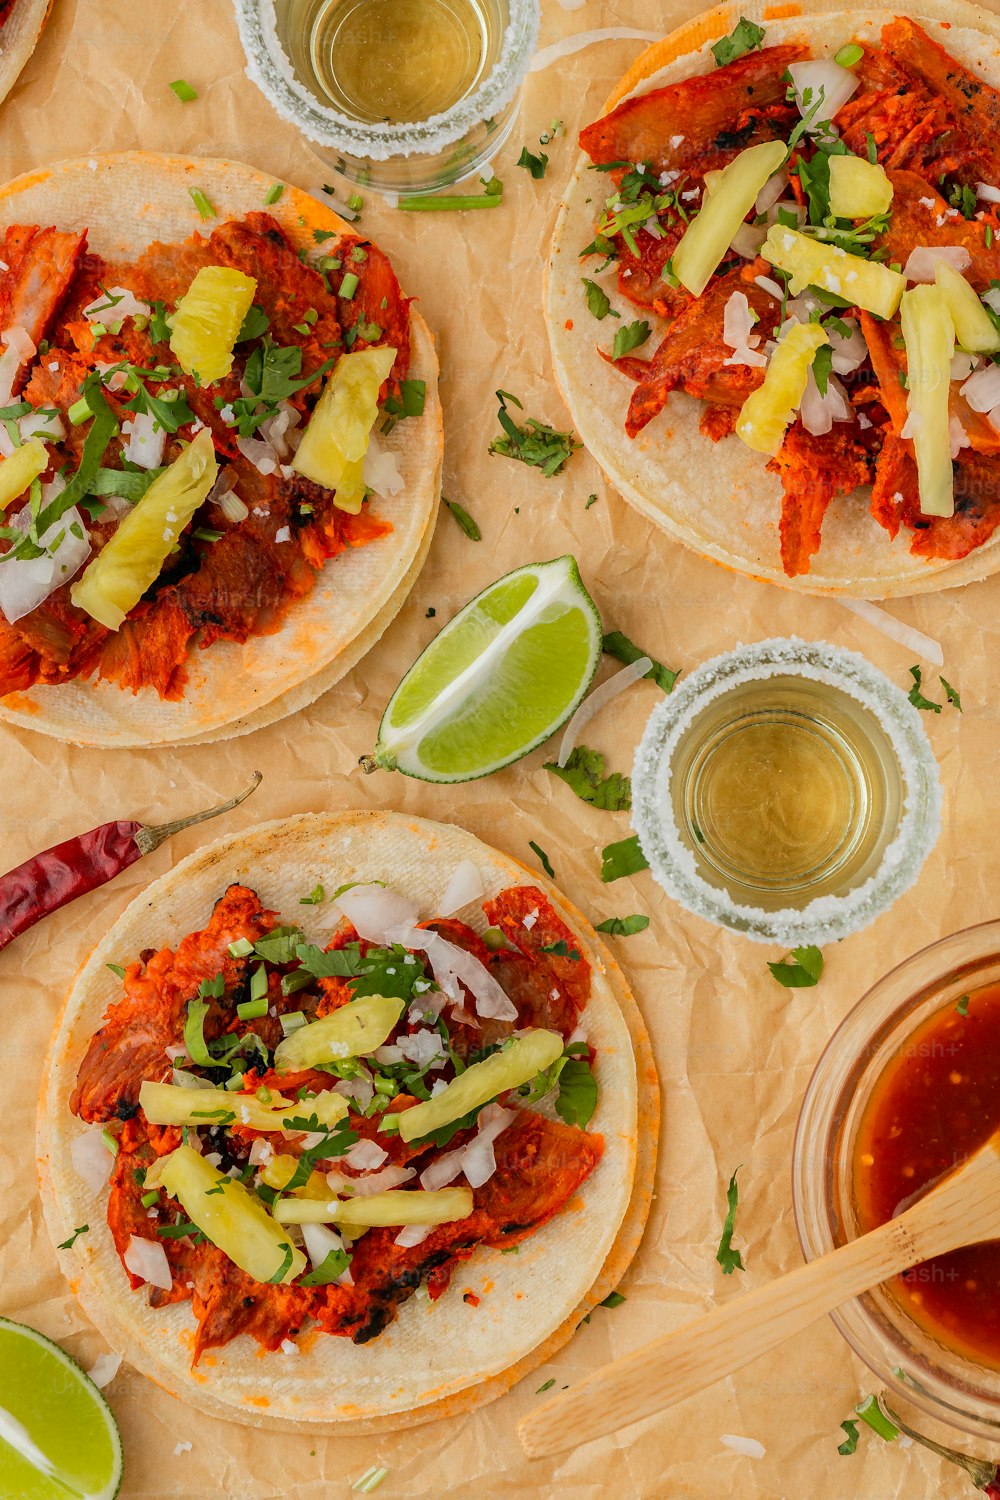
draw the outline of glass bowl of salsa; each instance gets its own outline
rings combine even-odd
[[[951,934],[914,955],[878,981],[840,1025],[819,1060],[803,1099],[793,1151],[793,1198],[798,1235],[807,1261],[885,1222],[983,1144],[1000,1125],[1000,919]],[[995,1240],[930,1260],[833,1312],[833,1321],[853,1349],[893,1395],[954,1428],[1000,1444],[1000,1236]]]

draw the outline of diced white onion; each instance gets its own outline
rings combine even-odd
[[[767,235],[767,226],[763,224],[759,225],[745,223],[740,225],[730,244],[730,249],[746,260],[752,260],[756,258]]]
[[[0,340],[6,347],[0,359],[0,405],[5,406],[11,403],[14,384],[19,368],[36,353],[36,346],[25,329],[15,326],[0,334]]]
[[[370,439],[363,461],[363,481],[375,493],[382,496],[393,496],[404,490],[405,482],[399,470],[396,453],[380,446],[373,434]]]
[[[9,623],[15,622],[39,606],[54,591],[74,577],[91,552],[91,545],[79,511],[73,506],[39,538],[42,547],[50,547],[61,536],[58,547],[36,558],[12,560],[0,566],[0,610]],[[26,532],[30,521],[29,509],[25,507],[10,520],[11,527]],[[60,483],[58,493],[66,486]],[[80,534],[74,534],[73,526]]]
[[[164,1055],[173,1063],[179,1059],[183,1059],[187,1060],[187,1050],[185,1044],[170,1044],[164,1048]]]
[[[857,321],[851,318],[842,320],[849,331],[848,336],[844,335],[831,325],[826,325],[828,337],[832,350],[832,370],[838,375],[851,373],[863,364],[868,354],[866,342]]]
[[[903,275],[909,281],[923,283],[931,283],[935,281],[937,265],[942,262],[949,264],[957,273],[964,273],[971,264],[971,254],[965,246],[944,246],[916,246],[910,253],[903,269]]]
[[[734,1451],[745,1456],[757,1459],[763,1458],[767,1452],[765,1446],[757,1440],[740,1435],[730,1434],[723,1434],[720,1439],[721,1443]]]
[[[782,196],[789,184],[788,173],[782,169],[773,174],[765,183],[758,194],[754,207],[754,212],[758,215],[763,214]]]
[[[811,367],[799,409],[799,414],[804,428],[813,435],[824,435],[830,431],[834,422],[848,421],[852,419],[852,410],[844,388],[832,373],[828,378],[826,395],[821,395]]]
[[[403,1061],[403,1054],[401,1048],[396,1044],[384,1044],[374,1050],[372,1055],[375,1061],[381,1066],[395,1066]]]
[[[437,908],[440,915],[444,917],[450,916],[455,912],[481,899],[485,893],[485,885],[481,871],[472,860],[461,860],[454,871]]]
[[[755,284],[780,303],[784,297],[784,290],[775,280],[765,275],[757,275],[754,279]]]
[[[70,1150],[72,1165],[77,1174],[96,1194],[107,1184],[113,1167],[114,1159],[105,1142],[101,1128],[94,1128],[72,1139]]]
[[[262,1137],[256,1137],[251,1145],[248,1157],[251,1164],[255,1166],[264,1166],[274,1157],[274,1149],[270,1142]]]
[[[982,301],[988,305],[995,312],[1000,313],[1000,287],[991,287],[982,293]]]
[[[36,436],[51,441],[60,441],[66,437],[66,429],[58,412],[51,410],[31,412],[18,420],[18,429],[22,440],[27,441]]]
[[[303,1241],[307,1254],[314,1269],[322,1265],[329,1255],[335,1251],[343,1251],[345,1247],[342,1237],[334,1228],[324,1224],[302,1224]],[[337,1281],[337,1285],[352,1284],[348,1270]]]
[[[147,470],[159,467],[162,463],[167,431],[158,424],[150,413],[136,413],[130,420],[123,423],[122,430],[128,441],[124,456],[130,461]]]
[[[788,69],[795,92],[797,106],[801,117],[812,116],[811,132],[822,122],[831,121],[858,89],[860,81],[856,75],[829,59],[816,59],[791,64]],[[818,110],[816,104],[821,90],[823,98]]]
[[[105,376],[109,376],[102,381],[108,390],[117,391],[124,387],[128,377],[127,372],[114,362],[95,361],[95,369]],[[113,374],[107,375],[112,370]]]
[[[421,1068],[442,1064],[447,1059],[443,1039],[439,1031],[423,1028],[411,1034],[401,1035],[398,1039],[398,1045],[403,1058]]]
[[[735,352],[724,360],[726,366],[741,365],[764,368],[767,362],[765,355],[754,347],[760,342],[760,335],[751,333],[756,320],[745,293],[735,290],[727,301],[724,311],[723,340]]]
[[[436,1159],[420,1175],[421,1186],[427,1190],[433,1190],[446,1185],[462,1172],[472,1188],[480,1187],[493,1176],[496,1170],[494,1143],[499,1134],[516,1118],[516,1112],[493,1103],[483,1108],[478,1115],[476,1135],[465,1145]]]
[[[374,1087],[372,1075],[366,1067],[361,1066],[358,1073],[349,1079],[336,1081],[333,1086],[334,1091],[340,1093],[343,1097],[353,1100],[361,1110],[367,1109],[374,1095]]]
[[[461,1173],[464,1148],[458,1148],[434,1159],[420,1174],[421,1187],[429,1191],[435,1191],[453,1181]]]
[[[351,1146],[342,1159],[346,1164],[358,1171],[372,1171],[382,1166],[388,1158],[388,1152],[374,1141],[366,1139],[361,1139]]]
[[[450,997],[461,1005],[463,1001],[462,984],[469,990],[475,1001],[476,1013],[479,1017],[504,1020],[516,1020],[516,1009],[496,979],[476,957],[432,931],[402,926],[389,931],[389,941],[426,953],[438,984]]]
[[[183,1069],[176,1068],[172,1069],[171,1082],[175,1085],[188,1088],[209,1089],[214,1087],[211,1082]]]
[[[400,1232],[395,1238],[393,1243],[402,1248],[412,1248],[423,1242],[432,1232],[436,1226],[415,1224],[411,1224],[403,1227]],[[566,0],[561,0],[562,4]]]
[[[913,439],[922,428],[922,413],[917,410],[909,412],[908,416],[900,433],[900,436],[905,439]]]
[[[970,446],[970,440],[958,415],[951,415],[949,422],[949,434],[952,459],[956,459],[962,449]]]
[[[979,181],[976,185],[976,195],[978,199],[994,203],[1000,203],[1000,189],[994,186]]]
[[[973,410],[979,412],[989,412],[1000,403],[1000,365],[990,363],[972,374],[960,387],[961,393]]]
[[[975,355],[959,350],[952,358],[950,370],[950,378],[954,381],[965,381],[980,365],[980,359]]]
[[[369,1196],[398,1187],[415,1176],[415,1170],[410,1167],[391,1165],[365,1176],[349,1178],[349,1183],[356,1196]]]
[[[86,1371],[89,1379],[100,1389],[105,1388],[116,1376],[122,1364],[122,1356],[112,1353],[105,1353],[98,1356],[91,1368]]]
[[[585,698],[568,723],[561,742],[557,762],[560,767],[565,766],[583,728],[604,706],[645,675],[652,665],[651,659],[644,656],[622,668]]]
[[[172,1287],[172,1276],[168,1260],[162,1244],[143,1238],[132,1235],[123,1257],[123,1263],[130,1272],[145,1282],[166,1291],[170,1291]]]
[[[389,931],[397,926],[414,924],[419,919],[419,908],[405,897],[381,885],[368,883],[354,885],[339,895],[332,904],[353,926],[363,940],[383,946],[387,943]]]
[[[136,298],[130,290],[116,286],[108,289],[107,295],[103,293],[83,309],[83,316],[90,321],[98,321],[106,324],[116,323],[127,316],[141,316],[148,317],[152,312],[149,304]],[[120,299],[115,301],[112,306],[107,305],[115,298]]]
[[[239,452],[262,475],[270,475],[275,473],[279,467],[278,457],[268,443],[256,438],[238,436],[235,441]]]
[[[262,439],[280,459],[285,459],[297,444],[293,442],[291,434],[301,421],[301,415],[288,401],[281,401],[274,412],[260,424],[259,431]]]

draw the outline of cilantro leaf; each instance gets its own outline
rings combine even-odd
[[[650,653],[643,651],[621,632],[613,631],[603,635],[603,651],[627,665]],[[644,675],[646,679],[654,680],[665,693],[669,693],[681,672],[669,669],[650,656],[652,665]]]
[[[331,1250],[318,1267],[308,1274],[299,1278],[298,1286],[315,1286],[326,1285],[339,1279],[349,1268],[352,1257],[345,1249],[339,1247]]]
[[[287,1273],[292,1263],[293,1257],[293,1250],[290,1243],[284,1241],[278,1248],[283,1249],[285,1254],[281,1264],[275,1273],[267,1279],[268,1284],[280,1284]]]
[[[258,338],[266,334],[270,326],[270,319],[261,307],[254,304],[248,309],[236,338],[236,343],[240,343]]]
[[[214,1061],[209,1051],[203,1032],[204,1020],[210,1005],[207,1000],[197,999],[188,1003],[183,1035],[187,1055],[195,1064],[205,1067],[214,1066]]]
[[[299,904],[316,905],[322,904],[325,899],[325,894],[323,884],[318,882],[308,896],[301,898]]]
[[[573,453],[582,446],[572,433],[558,431],[534,418],[527,418],[523,425],[516,424],[507,408],[508,400],[522,410],[521,402],[509,392],[498,390],[496,394],[500,403],[498,419],[504,434],[490,442],[489,454],[508,457],[540,469],[546,477],[552,477],[560,472]]]
[[[963,712],[960,694],[942,675],[938,678],[945,690],[947,701],[960,712]]]
[[[841,1422],[840,1426],[847,1435],[845,1440],[838,1445],[838,1453],[845,1456],[852,1454],[856,1451],[859,1437],[859,1427],[857,1421],[848,1419]]]
[[[609,315],[620,319],[620,314],[611,307],[610,301],[604,289],[596,282],[587,278],[580,278],[586,291],[586,298],[588,309],[597,320],[602,320]]]
[[[76,1239],[89,1231],[89,1223],[76,1227],[70,1237],[66,1241],[59,1243],[58,1248],[63,1249],[70,1249],[75,1243]]]
[[[259,958],[276,965],[291,963],[297,955],[298,946],[303,942],[304,936],[300,928],[292,926],[279,926],[255,942],[253,949],[255,955]]]
[[[164,395],[153,396],[143,382],[136,377],[138,389],[132,399],[124,405],[124,410],[134,414],[151,415],[157,426],[167,433],[175,433],[183,426],[193,422],[195,418],[183,391],[177,390],[168,397]]]
[[[580,952],[575,948],[570,948],[565,939],[558,939],[552,943],[542,945],[539,951],[561,957],[567,957],[575,961],[580,961]]]
[[[611,917],[596,925],[595,930],[600,932],[618,936],[633,935],[648,928],[650,919],[646,916],[641,914],[634,914],[623,917]]]
[[[456,521],[466,537],[475,542],[482,540],[482,534],[478,525],[471,515],[458,502],[453,501],[442,495],[442,501]]]
[[[957,1013],[964,1017],[968,1015],[970,999],[970,994],[964,994],[959,999],[954,1008]]]
[[[711,48],[717,67],[725,66],[750,51],[762,49],[765,36],[764,28],[741,16],[734,30]]]
[[[638,320],[631,323],[622,325],[615,333],[612,352],[612,361],[616,362],[626,354],[645,343],[651,335],[651,328],[647,320]]]
[[[821,396],[827,396],[829,379],[832,369],[833,350],[831,345],[826,344],[817,349],[812,364],[812,371],[817,388]]]
[[[633,835],[627,838],[607,845],[602,850],[601,880],[606,884],[625,876],[635,874],[649,867],[640,845],[638,835]]]
[[[527,147],[523,147],[520,155],[515,164],[528,170],[533,179],[540,180],[544,177],[549,159],[547,155],[543,152],[534,155],[528,151]]]
[[[549,762],[543,767],[564,781],[581,800],[597,808],[617,811],[631,808],[631,784],[629,776],[614,772],[604,776],[605,758],[602,753],[584,745],[576,745],[564,765]]]
[[[908,701],[919,710],[930,711],[938,714],[942,712],[942,705],[929,700],[921,691],[922,681],[922,671],[919,665],[914,665],[909,670],[913,680],[913,684],[908,693]]]
[[[784,988],[803,988],[816,986],[823,972],[824,960],[821,950],[814,946],[805,946],[792,949],[791,961],[768,962],[768,967],[773,976]]]
[[[124,980],[125,976],[125,970],[123,966],[112,963],[108,963],[104,966],[115,974],[119,979]]]
[[[529,846],[537,856],[541,864],[544,871],[548,877],[554,879],[555,875],[554,869],[546,852],[534,841],[529,840]]]
[[[623,1304],[627,1299],[624,1294],[617,1291],[613,1291],[597,1305],[610,1309],[614,1309]]]
[[[732,1241],[735,1225],[735,1219],[739,1198],[737,1180],[738,1166],[734,1171],[730,1179],[727,1191],[727,1213],[716,1257],[724,1273],[728,1275],[737,1269],[745,1270],[740,1251],[732,1249]]]

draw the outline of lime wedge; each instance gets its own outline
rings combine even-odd
[[[564,556],[546,563],[527,565],[503,577],[466,605],[426,648],[397,687],[382,718],[374,756],[365,762],[432,782],[457,782],[484,776],[524,756],[552,735],[579,705],[595,673],[602,651],[602,627],[598,612],[584,586],[574,557]]]
[[[123,1466],[121,1440],[114,1418],[99,1390],[70,1356],[34,1329],[0,1318],[0,1494],[7,1500],[112,1500],[120,1488]]]

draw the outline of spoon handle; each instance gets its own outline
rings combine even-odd
[[[692,1395],[737,1370],[805,1328],[838,1305],[919,1262],[953,1248],[996,1236],[1000,1218],[1000,1160],[994,1150],[987,1147],[952,1176],[898,1217],[839,1248],[747,1294],[737,1296],[699,1318],[613,1362],[537,1408],[518,1425],[518,1435],[528,1456],[535,1457],[568,1449],[647,1417]]]

